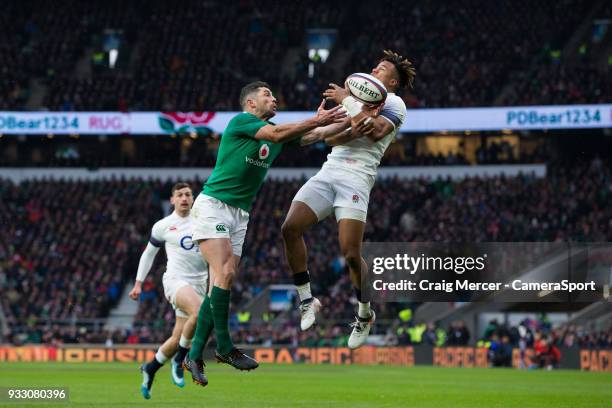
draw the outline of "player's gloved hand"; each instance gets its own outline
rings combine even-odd
[[[138,300],[139,297],[142,291],[142,282],[138,281],[136,281],[133,288],[129,293],[129,297],[134,300]]]
[[[345,88],[343,88],[331,82],[328,89],[324,91],[323,95],[327,100],[331,100],[337,103],[337,104],[341,104],[346,97],[350,96],[350,92]]]
[[[347,117],[347,113],[343,106],[339,105],[326,111],[324,108],[325,100],[323,100],[319,107],[315,116],[318,126],[324,126],[335,123],[340,123],[344,121]]]

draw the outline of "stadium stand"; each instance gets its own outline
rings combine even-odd
[[[2,224],[11,226],[0,233],[2,304],[15,335],[44,327],[51,320],[73,320],[105,317],[126,284],[133,279],[140,252],[147,240],[151,225],[163,215],[162,203],[170,186],[165,181],[123,180],[99,181],[30,181],[16,185],[7,180],[1,182]],[[374,241],[517,241],[581,241],[596,242],[612,240],[612,210],[608,204],[612,193],[612,175],[609,164],[599,159],[569,167],[560,166],[550,171],[545,179],[526,175],[511,177],[474,178],[459,181],[387,178],[378,181],[371,195],[370,214],[378,214],[367,225],[365,240]],[[280,243],[280,227],[290,201],[303,182],[270,180],[263,187],[253,208],[239,277],[234,285],[233,306],[236,311],[269,284],[289,282]],[[313,277],[314,292],[320,294],[324,305],[336,305],[324,309],[321,317],[331,322],[350,321],[354,311],[351,287],[338,246],[336,223],[331,219],[322,223],[307,236],[307,244],[311,251],[310,267]],[[153,281],[147,283],[136,321],[140,339],[162,339],[173,311],[163,298],[158,267]],[[382,304],[377,306],[381,317],[393,317],[397,311],[393,304]],[[259,327],[255,333],[245,332],[244,336],[262,337]],[[196,191],[201,182],[191,181]],[[75,226],[82,232],[77,235],[72,234]],[[328,329],[337,332],[336,325]]]
[[[32,1],[4,3],[0,19],[0,110],[46,109],[51,110],[175,111],[238,110],[238,93],[243,84],[257,78],[270,81],[282,110],[312,110],[320,101],[320,95],[330,81],[340,83],[349,72],[368,71],[386,47],[400,51],[413,60],[418,72],[415,88],[402,95],[409,109],[506,105],[609,103],[612,92],[611,61],[604,65],[597,51],[610,42],[609,34],[584,52],[566,47],[593,18],[611,19],[612,6],[601,1],[569,0],[552,3],[527,1],[497,2],[461,0],[450,5],[420,0],[412,2],[356,2],[352,9],[328,1],[187,1],[178,5],[160,0]],[[174,313],[164,298],[161,283],[164,259],[160,255],[144,289],[133,329],[106,330],[102,323],[134,277],[138,260],[154,221],[162,217],[170,183],[156,179],[117,179],[98,181],[32,180],[16,184],[0,177],[0,224],[7,227],[0,230],[0,302],[11,331],[4,340],[14,343],[157,343],[168,337]],[[573,145],[547,140],[533,149],[516,152],[505,140],[481,144],[471,159],[461,149],[444,154],[417,152],[415,138],[402,134],[383,160],[383,166],[460,165],[465,164],[548,163],[546,178],[529,176],[433,180],[381,178],[372,192],[366,241],[518,241],[593,242],[612,241],[612,174],[609,158],[594,157],[585,140]],[[2,137],[1,166],[24,167],[205,167],[214,165],[220,135],[204,136],[143,137],[144,143],[131,138],[83,137],[32,138]],[[299,332],[295,310],[282,321],[251,325],[232,318],[235,339],[242,344],[344,345],[356,305],[338,246],[336,223],[329,219],[307,235],[314,291],[323,301],[322,323],[315,332]],[[539,341],[559,347],[612,348],[612,327],[602,331],[575,324],[553,326],[544,320],[526,320],[513,327],[492,321],[483,333],[470,333],[461,318],[441,327],[435,322],[404,321],[398,317],[399,304],[377,304],[380,323],[375,329],[387,345],[424,343],[434,345],[486,344],[492,352],[491,360],[505,366],[504,343],[532,348]],[[263,187],[253,209],[240,272],[233,289],[233,312],[257,297],[270,284],[290,281],[281,250],[280,227],[291,199],[303,181],[271,180]],[[307,28],[338,28],[338,39],[326,64],[307,59],[304,37]],[[281,156],[275,166],[319,167],[329,151],[320,144]],[[109,69],[103,49],[109,28],[122,38],[116,68]],[[559,155],[564,150],[576,155],[575,162]],[[360,34],[357,27],[368,25],[368,36]],[[190,179],[196,193],[203,181]]]
[[[120,140],[103,140],[65,137],[52,140],[45,138],[36,138],[24,142],[7,140],[3,143],[8,148],[0,153],[0,158],[7,167],[29,167],[34,164],[41,167],[81,167],[94,168],[117,167],[214,167],[219,140],[217,136],[192,138],[188,135],[184,138],[164,136],[154,138],[131,138],[136,149],[130,149],[130,153],[123,153]],[[554,149],[550,144],[550,140],[541,142],[533,152],[521,151],[515,154],[512,146],[506,142],[483,144],[475,151],[474,163],[469,163],[464,153],[460,151],[445,153],[415,153],[415,138],[405,135],[393,145],[382,160],[381,166],[436,166],[482,164],[545,163],[546,153]],[[325,161],[331,149],[322,142],[311,146],[287,148],[274,163],[274,167],[320,167]],[[188,140],[189,150],[182,149],[183,138]]]
[[[415,89],[404,96],[409,107],[489,106],[493,104],[596,103],[609,96],[610,81],[605,68],[593,65],[591,59],[571,58],[559,54],[583,21],[589,18],[610,18],[610,9],[599,2],[568,0],[551,5],[523,0],[507,3],[464,0],[454,4],[438,6],[426,1],[403,3],[392,2],[356,3],[351,12],[337,4],[320,1],[312,2],[298,1],[281,5],[275,1],[226,3],[190,1],[179,7],[161,0],[125,2],[113,1],[86,3],[72,1],[53,3],[36,1],[8,4],[2,18],[2,29],[12,41],[2,43],[3,77],[0,89],[3,108],[23,108],[31,94],[30,79],[38,78],[47,83],[41,106],[51,110],[236,110],[238,92],[242,84],[254,79],[269,80],[278,95],[280,109],[301,110],[316,108],[320,95],[330,81],[340,82],[347,73],[370,69],[384,47],[400,50],[413,59],[419,73]],[[326,64],[315,62],[314,72],[309,76],[304,39],[306,28],[338,28],[338,40]],[[110,70],[104,60],[104,38],[109,28],[117,32],[121,40],[117,67]],[[290,50],[298,50],[303,57],[284,61]],[[364,37],[356,28],[368,25],[370,35]],[[536,91],[541,83],[547,91],[542,93]],[[146,15],[136,11],[147,9]]]

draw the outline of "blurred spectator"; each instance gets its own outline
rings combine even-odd
[[[470,335],[469,331],[466,326],[464,321],[460,320],[452,322],[447,335],[447,345],[463,346],[467,345],[470,339]]]

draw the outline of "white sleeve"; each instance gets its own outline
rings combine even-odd
[[[155,223],[152,229],[149,241],[140,259],[137,274],[136,280],[143,282],[148,274],[160,247],[164,245],[165,241],[163,237],[163,229],[162,220]]]
[[[395,97],[389,98],[389,96],[379,115],[386,119],[394,125],[394,129],[400,127],[404,120],[406,111],[406,107],[402,99],[397,96],[393,96]]]
[[[136,279],[138,281],[144,282],[150,270],[154,260],[160,248],[153,245],[149,242],[146,247],[140,258]]]
[[[149,243],[158,248],[159,248],[165,244],[163,219],[154,224],[149,241]]]

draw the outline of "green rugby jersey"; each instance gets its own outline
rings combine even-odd
[[[255,135],[261,127],[273,123],[262,120],[250,113],[243,112],[231,119],[222,135],[215,166],[210,176],[205,183],[202,193],[215,198],[231,206],[239,208],[249,212],[256,194],[260,188],[272,163],[282,150],[285,144],[255,139]],[[299,142],[299,138],[294,141]]]

